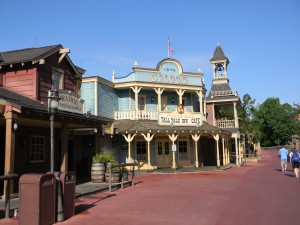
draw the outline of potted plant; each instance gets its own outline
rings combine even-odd
[[[91,182],[98,183],[104,182],[106,166],[107,163],[112,163],[115,161],[114,158],[113,152],[109,149],[105,148],[102,148],[101,150],[94,155],[92,159],[91,178]]]
[[[111,170],[111,183],[116,183],[120,182],[120,178],[121,174],[120,171],[121,173],[121,168],[119,167],[113,167]],[[105,176],[105,180],[108,184],[109,180],[109,169],[107,166]]]

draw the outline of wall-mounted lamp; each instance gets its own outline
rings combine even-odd
[[[175,102],[175,98],[173,96],[171,99],[172,104],[173,103]]]
[[[152,95],[150,101],[153,102],[154,102],[154,97]]]
[[[15,132],[16,132],[18,128],[18,125],[15,119],[14,121],[13,119],[12,124],[12,131]]]

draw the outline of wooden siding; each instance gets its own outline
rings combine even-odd
[[[116,90],[113,89],[113,88],[103,84],[99,82],[97,87],[98,89],[98,103],[97,101],[98,107],[98,115],[114,119],[114,111],[118,111],[118,98]]]
[[[214,105],[213,104],[209,104],[208,106],[208,103],[206,107],[207,117],[207,122],[208,124],[213,125],[213,115],[214,117],[213,113],[213,109]]]
[[[9,71],[4,73],[3,80],[3,87],[7,88],[13,91],[17,92],[26,96],[33,99],[36,99],[37,95],[36,78],[36,69],[34,68],[27,69],[25,68],[22,69],[18,68],[18,70]]]
[[[64,58],[59,64],[58,62],[60,55],[61,54],[56,53],[45,59],[46,63],[44,64],[38,65],[39,91],[38,90],[39,96],[38,100],[42,101],[43,102],[47,102],[48,98],[48,91],[52,89],[52,81],[53,69],[55,68],[63,71],[63,89],[72,91],[73,92],[77,94],[75,75],[75,72],[71,66],[66,58]]]
[[[121,90],[118,92],[119,98],[118,102],[119,104],[119,111],[127,111],[132,110],[135,109],[134,97],[134,93],[130,90],[132,92],[131,94],[132,98],[130,101],[129,95],[129,91],[127,90]],[[129,106],[130,102],[131,101],[131,110],[130,108]]]
[[[95,108],[95,86],[95,82],[84,82],[83,84],[82,82],[81,93],[81,97],[84,101],[85,99],[84,106],[84,110],[85,112],[89,110],[91,110],[93,115],[96,115]]]

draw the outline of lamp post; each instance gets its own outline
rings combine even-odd
[[[48,111],[50,114],[50,147],[51,163],[51,167],[50,172],[53,173],[54,171],[54,117],[58,109],[59,95],[58,91],[54,89],[48,92]]]

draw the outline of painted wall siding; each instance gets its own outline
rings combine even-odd
[[[91,110],[92,114],[92,115],[96,115],[95,108],[95,94],[94,96],[95,90],[94,86],[95,88],[94,82],[83,82],[81,86],[81,97],[84,101],[85,99],[84,106],[84,112],[88,112],[86,111]]]
[[[6,72],[3,77],[3,87],[7,88],[13,91],[17,92],[26,96],[32,99],[34,99],[38,100],[37,97],[36,85],[37,81],[36,74],[36,70],[37,69],[34,68],[30,69],[24,69],[16,71]]]
[[[119,110],[122,111],[128,111],[130,110],[129,103],[130,105],[129,101],[130,103],[129,94],[129,90],[119,90],[118,93],[119,100],[118,98]],[[134,108],[134,105],[133,106]]]
[[[98,115],[101,116],[114,119],[114,111],[118,111],[118,98],[117,91],[110,87],[99,82],[97,86],[98,92]]]
[[[214,105],[212,104],[207,104],[206,108],[207,116],[207,122],[208,124],[213,125],[213,109]]]
[[[164,73],[158,72],[137,72],[139,71],[131,73],[127,76],[119,78],[115,78],[114,83],[135,82],[133,81],[147,82],[167,84],[181,84],[195,86],[195,85],[202,86],[202,78],[201,76],[197,77],[191,76],[183,76],[178,74],[178,72],[173,73],[169,73],[163,72]],[[160,75],[162,79],[155,79],[159,77]],[[185,79],[185,81],[182,80]]]

